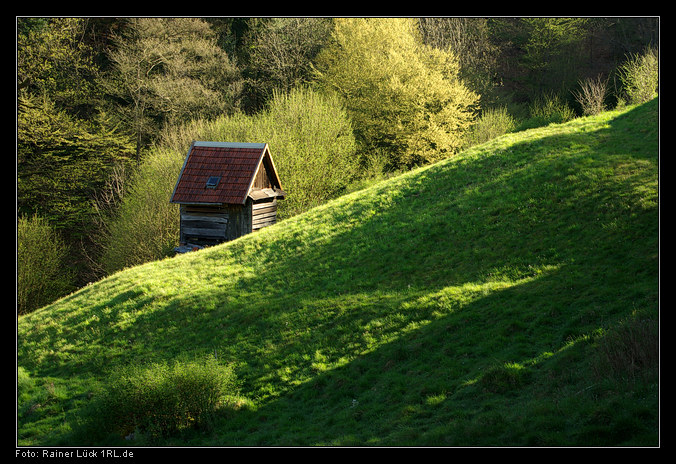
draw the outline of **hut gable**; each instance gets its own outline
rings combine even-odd
[[[180,242],[184,244],[211,245],[230,240],[272,224],[276,223],[277,200],[286,197],[282,187],[267,144],[210,142],[193,142],[186,157],[170,201],[180,204]]]
[[[275,197],[283,197],[284,193],[267,144],[210,142],[193,142],[186,158],[171,199],[171,203],[188,204],[230,204],[244,205],[249,195],[258,195],[260,190],[272,189]]]

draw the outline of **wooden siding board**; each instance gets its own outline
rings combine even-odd
[[[228,212],[223,207],[211,206],[181,205],[180,212],[180,241],[183,243],[193,243],[202,245],[207,244],[213,244],[226,241],[229,218]]]

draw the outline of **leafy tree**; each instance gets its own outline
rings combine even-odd
[[[217,46],[216,37],[207,22],[194,18],[130,18],[123,31],[115,36],[115,47],[108,53],[115,70],[108,84],[110,94],[122,103],[116,106],[118,113],[133,131],[136,137],[136,158],[139,163],[141,149],[166,122],[178,123],[201,117],[210,117],[234,111],[241,88],[237,70],[224,51]]]
[[[17,22],[17,83],[19,96],[32,95],[48,96],[59,107],[74,115],[89,117],[101,101],[101,94],[96,82],[98,68],[94,60],[95,51],[81,39],[85,33],[85,21],[80,18],[19,18]]]
[[[17,116],[17,201],[20,214],[39,213],[55,227],[70,235],[85,234],[92,213],[90,200],[98,188],[103,185],[110,169],[129,158],[130,149],[126,135],[119,132],[109,117],[101,108],[101,94],[94,78],[98,69],[93,60],[93,51],[79,40],[84,32],[84,21],[72,18],[58,18],[39,21],[21,20],[17,42],[17,79],[18,83]]]
[[[100,114],[96,120],[87,123],[72,117],[49,100],[38,97],[25,97],[20,99],[21,105],[17,121],[17,201],[19,210],[26,213],[38,212],[50,220],[52,224],[72,235],[89,222],[88,217],[92,214],[91,201],[97,189],[104,185],[109,171],[115,166],[128,160],[131,152],[126,138],[115,133],[114,128],[104,114]]]
[[[526,43],[526,61],[529,67],[535,71],[544,71],[554,56],[561,53],[564,47],[573,43],[577,43],[584,37],[586,18],[524,18],[522,21],[527,25],[528,31],[528,39]]]
[[[336,18],[331,41],[319,56],[317,65],[319,81],[325,90],[337,92],[345,101],[357,135],[365,150],[386,149],[391,154],[390,163],[393,167],[409,166],[434,161],[453,154],[462,145],[462,133],[470,126],[479,97],[465,87],[459,78],[459,62],[453,53],[433,48],[422,43],[416,20],[404,18],[385,19],[375,18]]]
[[[288,92],[296,86],[311,83],[313,76],[311,64],[328,38],[332,25],[331,18],[253,18],[248,21],[250,28],[247,35],[247,70],[248,74],[247,87],[248,98],[253,102],[253,108],[261,109],[264,103],[271,99],[275,91]]]
[[[356,156],[356,145],[350,120],[341,101],[334,95],[322,95],[305,87],[298,87],[288,92],[275,91],[267,109],[255,118],[254,125],[257,129],[259,139],[268,141],[274,151],[274,159],[288,197],[282,203],[280,210],[280,218],[292,216],[319,205],[340,194],[357,175],[358,160]],[[281,126],[286,130],[280,131]]]
[[[473,91],[480,96],[484,107],[488,98],[495,99],[492,95],[498,86],[501,77],[497,75],[498,67],[498,46],[492,42],[487,18],[465,18],[461,17],[449,18],[419,18],[423,42],[431,46],[443,50],[450,50],[458,57],[460,64],[460,77]]]

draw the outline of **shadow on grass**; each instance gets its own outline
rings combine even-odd
[[[651,440],[657,440],[658,411],[654,409],[631,427],[614,423],[612,418],[594,416],[609,407],[597,397],[615,395],[594,384],[599,380],[590,377],[593,333],[606,325],[621,308],[599,308],[593,301],[581,303],[573,292],[552,302],[548,295],[562,293],[561,282],[575,282],[575,277],[563,267],[543,276],[491,292],[440,316],[433,315],[439,308],[438,302],[427,301],[422,308],[404,298],[397,304],[425,315],[408,330],[399,330],[391,340],[336,367],[325,369],[316,366],[316,359],[307,359],[305,381],[252,410],[233,411],[227,416],[217,434],[205,443],[219,446],[611,446],[629,442],[637,436],[652,434]],[[634,443],[654,447],[656,441]],[[317,341],[307,352],[322,345]],[[279,357],[298,351],[297,347]],[[587,432],[592,425],[596,434]]]

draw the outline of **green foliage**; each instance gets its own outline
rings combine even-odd
[[[162,258],[170,253],[176,244],[179,232],[178,207],[168,202],[183,161],[175,152],[158,148],[153,150],[128,182],[128,186],[119,206],[111,212],[105,212],[103,219],[103,227],[97,239],[101,244],[102,251],[99,264],[107,274],[123,268]]]
[[[130,160],[132,148],[126,136],[117,132],[110,119],[103,112],[88,122],[75,118],[55,105],[53,101],[45,97],[27,95],[19,99],[20,104],[17,121],[18,140],[17,145],[17,199],[20,213],[28,214],[36,212],[49,219],[50,223],[69,234],[81,238],[91,224],[95,212],[91,200],[95,192],[105,184],[111,171],[117,166]]]
[[[485,109],[475,123],[467,133],[466,142],[467,147],[483,143],[500,136],[513,131],[516,127],[516,121],[509,113],[505,106],[504,107],[490,108]]]
[[[631,104],[638,104],[646,102],[656,97],[658,93],[659,75],[659,59],[657,50],[654,48],[647,48],[643,54],[630,55],[626,61],[617,70],[623,89],[623,96],[626,95],[626,101]]]
[[[433,162],[454,154],[461,146],[463,134],[473,120],[478,97],[466,88],[459,78],[459,62],[453,53],[422,44],[416,20],[403,18],[336,18],[332,40],[318,56],[318,78],[324,88],[338,93],[344,100],[359,140],[364,146],[364,150],[385,149],[390,155],[390,164],[395,168]]]
[[[54,18],[39,22],[19,20],[22,26],[17,38],[17,71],[19,83],[17,107],[17,196],[19,211],[23,214],[39,213],[66,234],[82,239],[80,232],[91,224],[93,212],[90,201],[93,193],[104,184],[111,166],[124,161],[129,155],[129,139],[118,130],[103,109],[101,92],[96,80],[97,71],[91,47],[81,38],[85,31],[85,21],[80,18]]]
[[[587,33],[586,25],[590,19],[586,18],[523,18],[522,21],[527,27],[528,38],[525,45],[526,54],[524,58],[530,69],[535,73],[543,73],[552,63],[555,56],[562,54],[566,48],[579,43],[584,39]]]
[[[90,115],[97,110],[96,106],[101,103],[101,95],[96,78],[97,68],[94,58],[94,50],[82,37],[85,33],[86,20],[82,18],[19,18],[17,40],[17,75],[19,94],[22,97],[28,94],[51,98],[59,108],[65,109],[71,114]]]
[[[356,146],[351,123],[343,105],[337,97],[332,95],[324,96],[307,88],[298,88],[288,93],[276,92],[266,111],[254,119],[258,139],[269,143],[284,187],[289,195],[280,209],[280,218],[289,217],[298,214],[338,196],[358,174],[359,161],[356,155]]]
[[[491,42],[497,46],[497,77],[494,91],[500,95],[498,102],[512,101],[517,102],[531,101],[537,95],[547,92],[565,92],[580,76],[581,71],[588,68],[588,53],[585,53],[586,37],[588,37],[591,21],[585,18],[510,17],[512,18],[488,18]]]
[[[245,97],[248,101],[248,106],[259,111],[274,96],[274,92],[286,93],[299,86],[311,84],[313,77],[313,61],[326,42],[332,23],[331,18],[310,18],[284,17],[282,18],[254,18],[248,21],[249,28],[246,38],[248,58],[245,71],[248,77],[246,84],[247,88]]]
[[[24,314],[32,311],[48,303],[72,290],[72,274],[69,270],[66,262],[67,248],[62,238],[52,228],[45,219],[36,215],[28,217],[19,216],[17,224],[17,310],[18,314]]]
[[[100,438],[108,434],[124,437],[138,433],[147,437],[152,441],[174,434],[186,428],[210,429],[220,408],[227,404],[228,397],[235,393],[236,379],[234,372],[230,367],[219,365],[215,359],[208,359],[204,361],[178,362],[169,364],[164,362],[147,365],[134,365],[118,369],[111,376],[104,389],[97,394],[85,421],[85,432],[92,438]]]
[[[482,106],[491,101],[495,92],[499,88],[501,78],[498,74],[499,64],[498,60],[500,48],[492,36],[488,18],[466,17],[432,17],[430,18],[419,18],[421,32],[424,42],[429,45],[442,50],[451,49],[460,61],[460,77],[470,89],[481,96]]]
[[[537,97],[529,106],[529,111],[530,117],[524,121],[520,122],[517,130],[524,130],[530,128],[542,127],[551,124],[557,124],[569,121],[575,118],[575,112],[558,94],[548,93]]]
[[[530,113],[532,118],[538,119],[544,121],[546,124],[567,122],[575,117],[573,109],[569,107],[567,103],[561,99],[558,95],[550,94],[546,94],[536,99],[533,104],[530,105]]]
[[[115,46],[109,50],[108,56],[114,67],[113,77],[105,82],[111,95],[126,104],[115,106],[118,115],[136,136],[137,144],[137,161],[140,161],[140,149],[149,141],[154,140],[159,128],[168,122],[181,123],[194,118],[211,117],[225,113],[233,113],[241,90],[241,82],[237,70],[225,52],[216,45],[216,39],[207,22],[198,18],[129,18],[119,34],[114,35]]]

